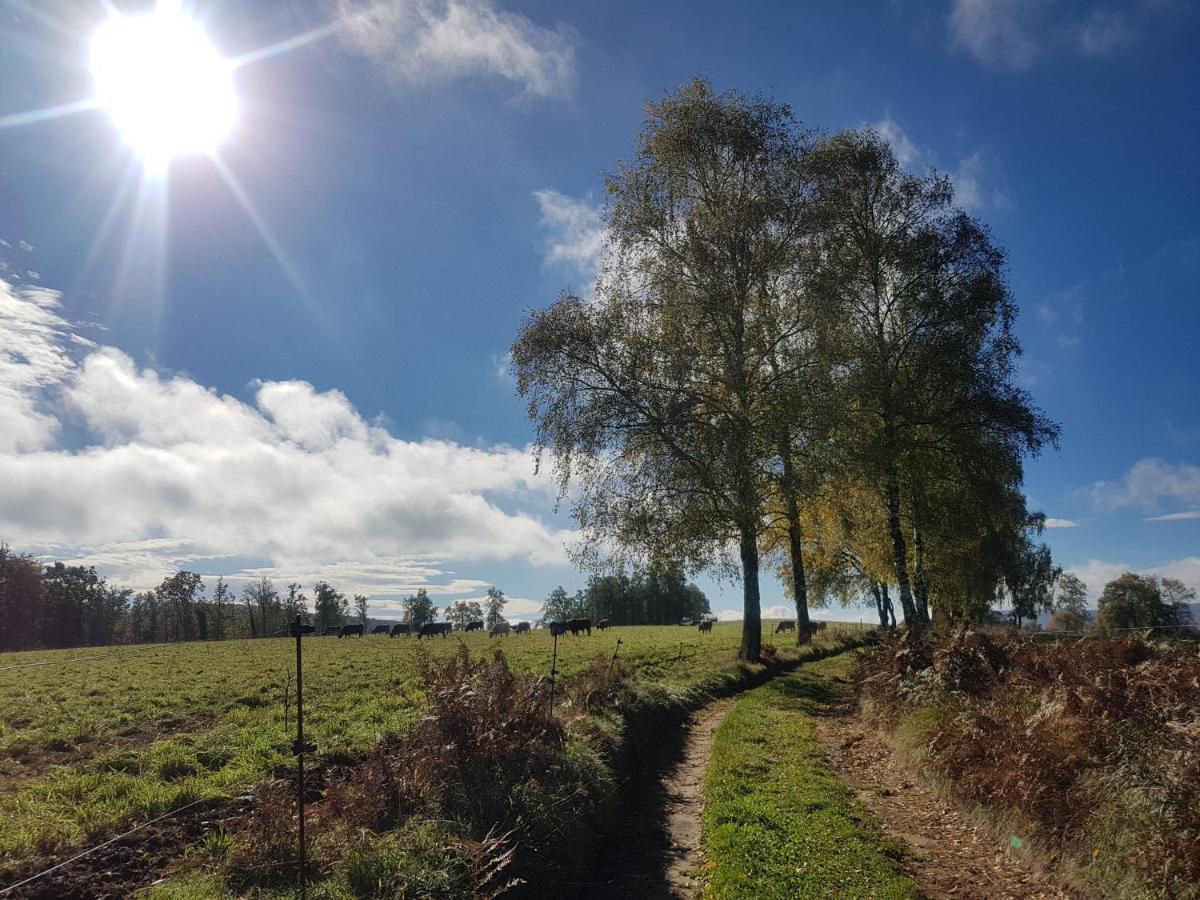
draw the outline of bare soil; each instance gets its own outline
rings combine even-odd
[[[682,727],[677,740],[665,740],[622,796],[626,798],[620,811],[622,825],[608,843],[597,870],[603,879],[577,886],[581,896],[600,898],[695,898],[701,896],[703,863],[701,848],[701,823],[703,782],[715,733],[737,698],[722,698],[695,712]]]
[[[902,841],[909,851],[903,865],[930,898],[985,898],[989,900],[1083,898],[1087,895],[1060,883],[1051,875],[1035,868],[1026,860],[1015,856],[977,824],[962,810],[906,768],[876,730],[862,719],[847,684],[824,714],[816,717],[818,737],[831,770],[846,783],[889,835]]]

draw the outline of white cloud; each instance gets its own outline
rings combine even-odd
[[[534,195],[539,206],[542,228],[550,234],[546,251],[546,262],[571,266],[588,280],[593,280],[599,269],[604,251],[606,236],[601,210],[588,202],[567,196],[556,190],[537,190]]]
[[[897,160],[903,168],[909,168],[914,164],[922,160],[925,154],[912,142],[902,127],[891,117],[887,117],[871,127],[891,144]]]
[[[1045,521],[1045,527],[1049,529],[1073,528],[1078,527],[1078,523],[1074,520],[1062,518],[1047,518]]]
[[[1091,559],[1082,565],[1066,567],[1066,571],[1076,574],[1087,585],[1089,598],[1095,601],[1102,592],[1105,585],[1126,572],[1176,579],[1191,587],[1200,591],[1200,556],[1192,556],[1170,561],[1162,565],[1135,569],[1125,563],[1112,563],[1095,559]]]
[[[1152,522],[1167,522],[1193,520],[1200,519],[1200,510],[1189,510],[1174,513],[1149,517],[1145,518],[1145,521]]]
[[[1164,501],[1192,507],[1200,504],[1200,466],[1183,463],[1173,464],[1157,458],[1147,458],[1137,462],[1120,480],[1095,482],[1088,490],[1095,503],[1105,509],[1134,508],[1152,512]]]
[[[954,0],[949,22],[952,39],[980,62],[988,66],[1018,70],[1028,69],[1043,50],[1034,33],[1036,25],[1034,20],[1043,4],[1040,0]]]
[[[231,559],[225,574],[336,581],[343,591],[402,594],[443,575],[445,561],[472,560],[485,576],[487,560],[523,560],[532,565],[561,564],[572,532],[548,524],[542,516],[553,507],[554,485],[534,475],[530,451],[504,446],[473,448],[442,440],[403,441],[363,417],[344,394],[297,381],[255,383],[249,400],[220,394],[190,378],[137,367],[126,354],[79,337],[57,311],[58,295],[46,290],[16,290],[0,281],[0,509],[0,538],[19,548],[92,563],[136,588],[149,587],[178,565]],[[64,420],[80,425],[90,440],[80,450],[55,447],[55,438]],[[448,592],[475,591],[489,582],[460,576],[441,585]]]
[[[970,211],[1008,211],[1012,209],[1012,203],[1006,190],[999,185],[1000,179],[996,165],[979,150],[960,160],[955,170],[951,175],[954,186],[956,202],[964,209]]]
[[[483,75],[495,75],[520,85],[527,95],[543,97],[568,95],[575,81],[575,53],[573,37],[564,29],[543,28],[522,15],[497,9],[491,0],[337,0],[338,19],[348,42],[396,78],[415,81]]]
[[[1102,8],[1098,8],[1091,11],[1077,28],[1077,38],[1080,51],[1085,55],[1091,57],[1101,57],[1116,54],[1127,48],[1135,41],[1137,33],[1124,15],[1113,10]]]

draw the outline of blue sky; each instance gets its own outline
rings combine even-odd
[[[204,155],[173,160],[167,179],[150,180],[101,109],[31,121],[22,114],[90,97],[89,38],[106,14],[101,3],[0,2],[0,279],[0,410],[10,424],[0,439],[0,537],[17,548],[95,563],[116,579],[144,588],[180,564],[212,574],[329,580],[378,598],[378,608],[423,583],[447,600],[478,595],[492,582],[527,602],[585,582],[561,554],[571,526],[525,453],[532,434],[503,357],[525,310],[550,302],[563,286],[587,287],[598,245],[602,173],[630,151],[644,101],[702,73],[718,87],[773,94],[814,128],[879,127],[908,167],[949,172],[963,205],[989,223],[1007,250],[1025,354],[1021,379],[1063,430],[1062,448],[1028,465],[1028,496],[1058,526],[1046,532],[1058,562],[1081,573],[1095,591],[1126,567],[1200,581],[1200,336],[1199,107],[1200,9],[1188,2],[1054,3],[1032,0],[863,3],[524,3],[477,0],[194,2],[186,6],[230,59],[314,30],[324,36],[236,69],[238,118],[215,163]],[[703,581],[718,609],[739,606],[737,585]],[[764,580],[766,605],[783,600],[777,584]]]

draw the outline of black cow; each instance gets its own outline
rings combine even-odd
[[[608,618],[599,620],[596,626],[597,630],[605,631],[611,626]]]
[[[397,623],[392,626],[389,633],[389,637],[394,637],[402,635],[406,637],[410,635],[412,630],[411,625],[407,623]]]
[[[481,619],[467,622],[464,628],[464,632],[484,631],[484,623]]]
[[[711,633],[713,626],[713,620],[709,619],[705,619],[698,623],[698,629],[699,633]]]
[[[576,618],[570,620],[566,623],[567,627],[571,632],[573,636],[577,636],[582,631],[586,631],[589,637],[592,633],[592,622],[590,618]]]
[[[774,633],[777,634],[786,631],[795,631],[795,622],[791,620],[786,620],[778,623]]]
[[[381,634],[390,634],[390,626],[385,624],[381,624],[375,626],[372,630],[371,635]]]
[[[552,636],[560,636],[565,635],[569,627],[569,623],[565,621],[549,622],[549,626]]]
[[[513,627],[513,633],[529,633],[531,629],[530,623],[525,621],[517,622]]]
[[[356,635],[362,638],[364,631],[364,627],[361,623],[357,625],[343,625],[338,634],[338,638],[352,636]]]
[[[827,622],[823,621],[820,621],[811,623],[811,626],[814,631],[819,631],[827,629]]]
[[[452,623],[448,622],[429,622],[422,625],[417,634],[418,639],[428,636],[440,635],[446,637],[451,633],[452,627]]]

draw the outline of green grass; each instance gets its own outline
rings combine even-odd
[[[0,873],[32,857],[52,854],[112,834],[119,826],[200,798],[231,794],[289,761],[294,727],[294,640],[276,639],[0,654],[0,834]],[[379,739],[401,732],[416,712],[398,690],[410,677],[418,651],[442,658],[455,651],[461,638],[474,655],[502,648],[517,671],[548,672],[551,658],[551,635],[543,631],[497,639],[478,634],[423,640],[377,637],[304,639],[306,737],[316,742],[322,758],[357,760]],[[635,687],[681,694],[730,668],[740,640],[740,623],[718,624],[710,636],[679,626],[624,627],[586,637],[560,639],[558,669],[568,679],[600,659],[608,660],[620,637],[621,657]],[[284,693],[291,699],[291,715],[285,720]]]
[[[836,679],[847,675],[854,663],[851,653],[805,665],[787,677],[778,678],[743,695],[718,730],[706,777],[703,834],[708,857],[713,863],[708,884],[711,898],[912,898],[921,896],[914,882],[900,871],[901,846],[882,835],[847,787],[825,769],[812,718],[831,697]]]

